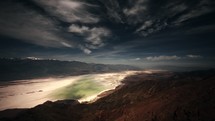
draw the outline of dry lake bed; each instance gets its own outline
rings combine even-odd
[[[122,72],[114,73],[92,74],[76,76],[72,76],[61,78],[50,78],[40,79],[22,80],[12,81],[9,83],[0,83],[0,110],[3,110],[13,108],[30,108],[43,103],[48,100],[53,101],[64,99],[76,99],[80,101],[80,102],[84,101],[88,101],[95,100],[98,94],[99,94],[107,90],[113,89],[119,85],[121,84],[121,82],[126,76],[131,75],[136,73],[138,71],[126,71]]]

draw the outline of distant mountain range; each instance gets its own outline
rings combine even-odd
[[[25,59],[21,59],[15,58],[11,59],[5,58],[1,58],[0,61],[0,81],[5,81],[18,80],[29,79],[38,78],[53,77],[66,76],[77,75],[94,73],[115,72],[129,70],[139,70],[139,68],[127,65],[117,65],[99,64],[87,63],[76,61],[67,61],[51,60],[35,59],[29,58]]]

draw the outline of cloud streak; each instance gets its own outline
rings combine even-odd
[[[145,0],[139,0],[136,2],[134,2],[134,9],[129,9],[133,12],[129,12],[126,8],[124,12],[127,16],[127,18],[128,22],[132,24],[142,24],[141,26],[137,27],[136,31],[134,32],[145,37],[153,33],[157,32],[166,28],[167,27],[178,27],[182,25],[187,23],[188,21],[192,20],[201,16],[212,12],[215,10],[210,0],[205,0],[194,2],[192,4],[187,1],[182,0],[178,0],[173,2],[168,1],[155,5],[153,5],[155,3]],[[127,15],[133,15],[134,16],[130,17]],[[155,9],[153,6],[157,7]],[[133,14],[128,14],[130,13],[135,13]],[[160,6],[164,6],[165,7],[160,7]],[[144,9],[140,8],[144,7]],[[137,7],[140,6],[142,7]]]
[[[136,0],[135,2],[133,1],[131,0],[128,2],[133,3],[133,2],[135,3],[131,6],[133,7],[127,8],[126,7],[123,11],[126,16],[135,16],[141,13],[146,11],[147,9],[147,5],[146,5],[148,0]]]
[[[96,23],[99,21],[99,17],[89,12],[88,11],[89,8],[93,8],[97,6],[83,2],[81,2],[73,0],[44,0],[35,0],[35,2],[39,4],[41,6],[49,13],[53,16],[54,16],[62,20],[62,21],[69,22],[74,22],[91,23]]]
[[[72,48],[74,46],[72,42],[66,40],[57,34],[57,33],[61,32],[55,26],[54,22],[32,10],[26,8],[20,4],[13,4],[13,6],[7,7],[3,7],[0,12],[0,18],[1,16],[0,25],[0,33],[8,36],[22,40],[28,43],[36,44],[37,45],[47,47],[57,47],[55,48],[62,47],[70,47]],[[7,10],[7,13],[3,12]]]
[[[87,46],[91,49],[96,49],[103,46],[105,43],[104,44],[105,39],[111,35],[111,33],[108,29],[101,27],[92,27],[92,28],[85,26],[80,26],[73,24],[69,27],[68,32],[69,30],[69,32],[83,36],[85,38],[85,42],[87,42]]]
[[[133,61],[140,61],[142,59],[140,58],[136,58],[132,59],[129,60]]]
[[[152,56],[146,57],[146,60],[151,61],[163,61],[174,60],[178,60],[182,58],[180,57],[175,55],[171,56],[168,56],[162,55],[160,56]]]
[[[145,58],[146,60],[151,61],[171,61],[180,60],[184,59],[182,60],[191,59],[199,59],[204,57],[200,55],[196,55],[190,54],[189,55],[181,56],[175,56],[177,55],[169,56],[165,55],[155,56],[149,56]]]
[[[200,55],[187,55],[188,58],[202,58],[202,56]]]

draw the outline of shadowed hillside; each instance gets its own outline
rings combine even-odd
[[[103,97],[93,103],[87,104],[81,104],[74,100],[69,100],[53,102],[49,101],[43,104],[31,109],[22,110],[16,111],[18,110],[7,110],[0,113],[2,118],[9,115],[13,113],[12,112],[19,115],[13,115],[12,119],[8,118],[3,118],[0,120],[11,121],[15,120],[18,121],[87,121],[215,121],[215,115],[214,117],[215,107],[215,70],[210,70],[206,71],[200,71],[181,73],[163,72],[159,72],[151,74],[141,73],[135,74],[137,75],[127,77],[123,82],[123,86],[119,86],[113,91],[109,91],[99,96]]]

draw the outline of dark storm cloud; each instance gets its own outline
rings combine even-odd
[[[6,0],[0,2],[0,34],[2,35],[1,39],[11,38],[18,43],[27,43],[38,46],[37,48],[46,48],[47,54],[52,54],[50,56],[69,59],[70,58],[81,58],[87,61],[90,59],[92,61],[106,58],[106,59],[111,61],[118,60],[119,64],[124,59],[128,60],[129,63],[134,61],[135,62],[155,60],[160,61],[182,61],[192,59],[201,59],[196,56],[198,55],[202,57],[209,56],[215,56],[210,53],[215,51],[214,47],[215,9],[213,0],[138,0],[28,0],[24,1],[20,0]],[[44,52],[38,51],[41,49],[30,49],[31,53],[40,53],[44,56]],[[23,49],[29,50],[29,44],[22,44]],[[0,50],[11,52],[13,50],[5,48]],[[11,49],[11,45],[7,43],[6,45]],[[17,48],[21,48],[19,44],[17,44]]]

